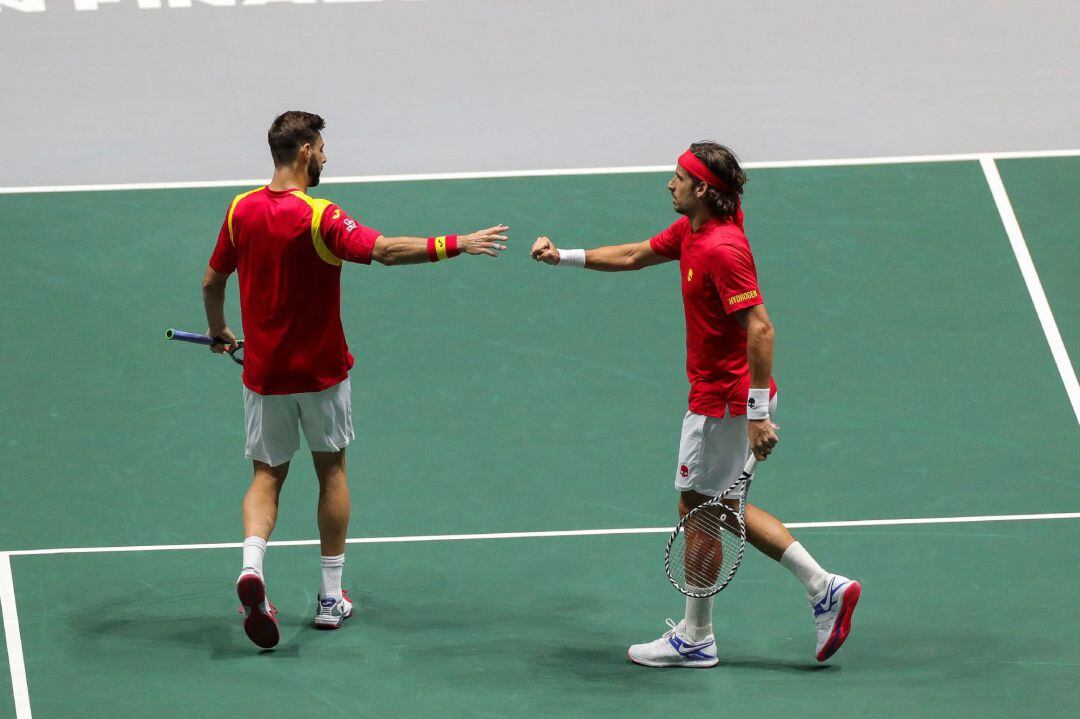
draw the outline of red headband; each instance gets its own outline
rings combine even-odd
[[[688,150],[679,157],[678,162],[688,173],[697,179],[704,182],[722,192],[727,193],[731,193],[731,188],[729,184],[717,176],[691,151]]]

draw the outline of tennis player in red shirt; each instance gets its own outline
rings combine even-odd
[[[710,141],[693,144],[678,160],[674,177],[668,183],[675,211],[683,216],[668,228],[648,241],[587,250],[560,250],[546,236],[538,239],[531,250],[533,258],[548,264],[608,271],[634,270],[678,260],[686,323],[687,373],[690,382],[689,409],[684,417],[675,480],[681,515],[724,492],[739,475],[751,450],[760,461],[767,459],[779,440],[771,419],[776,407],[776,386],[772,378],[774,330],[767,314],[750,246],[744,231],[740,198],[747,178],[730,149]],[[816,659],[823,662],[839,648],[849,633],[851,616],[861,592],[860,583],[824,570],[776,517],[748,503],[745,511],[748,539],[752,545],[791,571],[805,586],[817,631]],[[647,666],[711,667],[718,663],[712,624],[712,599],[686,598],[685,618],[677,624],[668,619],[669,630],[657,640],[629,647],[630,660]]]
[[[254,462],[254,479],[243,501],[244,547],[237,592],[245,612],[244,628],[249,638],[259,647],[270,648],[280,641],[274,606],[268,601],[263,570],[264,553],[277,517],[279,496],[299,441],[298,427],[304,431],[320,486],[317,517],[321,543],[322,579],[314,623],[319,628],[337,629],[352,612],[352,604],[341,586],[350,503],[345,467],[345,448],[354,437],[349,376],[354,360],[345,340],[340,317],[340,278],[342,262],[392,265],[443,261],[462,254],[496,256],[505,248],[504,224],[470,234],[432,237],[388,237],[356,221],[335,204],[308,196],[309,188],[317,186],[326,159],[321,116],[293,110],[276,117],[267,135],[276,170],[269,185],[237,195],[229,205],[202,285],[209,335],[222,341],[210,348],[219,353],[236,345],[236,338],[226,322],[224,307],[226,283],[233,271],[238,274],[244,335],[243,389],[247,438],[245,456]]]

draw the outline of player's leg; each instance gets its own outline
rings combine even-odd
[[[777,518],[758,507],[748,504],[745,516],[748,540],[753,546],[785,567],[801,582],[806,590],[817,632],[816,656],[821,662],[835,653],[845,641],[850,631],[851,617],[861,594],[861,585],[856,581],[823,569],[804,547],[797,541]]]
[[[253,461],[253,479],[242,505],[245,538],[242,570],[237,582],[236,591],[245,612],[244,628],[249,638],[261,648],[274,647],[280,639],[275,617],[276,609],[268,599],[264,577],[263,562],[268,540],[276,523],[281,489],[287,477],[291,457],[299,445],[297,426],[299,410],[293,395],[260,395],[244,388],[247,441],[245,455]]]
[[[754,547],[786,568],[801,582],[806,590],[817,632],[816,658],[823,662],[842,645],[849,633],[851,616],[861,594],[861,587],[858,582],[824,570],[812,556],[791,534],[780,520],[759,507],[747,503],[745,518],[748,540]],[[777,398],[774,394],[770,404],[770,415],[776,417]]]
[[[314,467],[319,483],[319,497],[317,515],[321,546],[321,580],[315,623],[318,628],[339,628],[352,611],[352,603],[341,585],[350,512],[350,498],[346,475],[345,448],[355,436],[351,418],[351,394],[349,380],[345,381],[319,393],[309,393],[301,403],[301,423],[311,451]]]
[[[316,627],[333,629],[340,627],[345,619],[351,615],[353,604],[342,587],[342,577],[345,559],[345,548],[350,512],[350,499],[345,470],[345,449],[335,452],[311,452],[319,484],[318,521],[321,545],[321,582],[315,620]]]
[[[630,646],[628,653],[630,660],[646,666],[664,667],[673,666],[697,668],[712,667],[718,662],[712,628],[712,598],[698,598],[686,597],[684,619],[677,624],[668,618],[669,630],[655,641]],[[711,437],[709,424],[717,420],[688,412],[683,421],[678,461],[676,465],[675,487],[680,491],[679,512],[682,516],[722,491],[724,487],[712,487],[718,481],[709,473],[706,458],[706,443]],[[719,566],[718,547],[701,545],[698,539],[688,534],[686,549],[689,557],[685,561],[689,573],[707,578],[710,565]]]
[[[288,474],[290,462],[285,462],[277,466],[273,466],[258,460],[253,460],[254,469],[252,482],[243,500],[242,507],[244,534],[244,558],[243,569],[254,569],[259,575],[263,575],[263,560],[268,540],[275,526],[278,514],[280,493]]]
[[[716,583],[723,560],[723,545],[710,534],[702,532],[694,532],[692,527],[686,526],[686,556],[684,560],[688,576],[698,578],[697,583],[703,592]],[[703,641],[713,635],[713,624],[712,617],[713,597],[700,598],[687,596],[685,600],[684,624],[688,638],[693,642]],[[693,490],[685,490],[680,493],[679,511],[680,517],[684,517],[691,511],[713,498],[713,497]]]
[[[335,452],[312,452],[313,463],[319,484],[319,493],[317,519],[320,537],[321,554],[325,557],[332,557],[344,554],[351,508],[346,475],[345,449]]]
[[[255,644],[263,648],[271,648],[278,643],[280,636],[275,617],[276,609],[268,598],[263,571],[263,561],[269,537],[276,523],[280,492],[288,473],[289,462],[273,467],[263,462],[254,461],[254,477],[243,502],[243,518],[245,538],[243,546],[243,567],[237,581],[237,594],[245,613],[244,627],[247,635]]]

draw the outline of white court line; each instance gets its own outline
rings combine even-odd
[[[3,615],[3,622],[16,715],[16,719],[31,719],[31,713],[19,622],[9,555],[5,552],[0,552],[0,609]]]
[[[673,526],[641,528],[621,528],[462,534],[370,537],[350,538],[345,541],[349,544],[371,544],[533,538],[671,533]],[[1067,519],[1080,519],[1080,512],[1058,513],[919,518],[877,519],[792,523],[785,524],[791,529],[812,528],[942,524]],[[7,551],[8,555],[17,556],[188,550],[237,549],[243,546],[241,542],[219,543],[98,547],[57,548]],[[318,539],[301,540],[271,541],[270,546],[307,546],[320,544]]]
[[[322,179],[322,184],[367,183],[436,180],[487,179],[525,177],[537,177],[670,172],[674,163],[666,165],[495,171],[461,172],[327,177]],[[767,169],[856,166],[896,164],[978,161],[988,157],[999,159],[1019,159],[1073,157],[1080,156],[1080,149],[1063,150],[948,154],[782,161],[746,162],[742,166],[747,169]],[[58,193],[65,192],[154,190],[260,186],[266,183],[266,178],[230,180],[64,185],[13,187],[0,187],[0,194]]]
[[[1080,424],[1080,384],[1057,325],[1047,298],[994,159],[989,157],[982,157],[980,162],[990,188],[1035,309],[1072,406],[1076,419]]]

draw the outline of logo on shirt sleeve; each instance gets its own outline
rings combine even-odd
[[[752,290],[731,297],[727,300],[729,305],[734,305],[744,301],[758,297],[760,293],[756,290]]]
[[[341,211],[340,208],[336,208],[334,212],[331,219],[335,221],[339,219],[341,215]]]
[[[343,224],[344,224],[347,233],[351,233],[353,230],[357,229],[358,225],[355,221],[350,218],[346,218]]]
[[[692,268],[689,268],[687,274],[687,279],[686,277],[687,282],[691,282],[692,281],[694,272]]]

